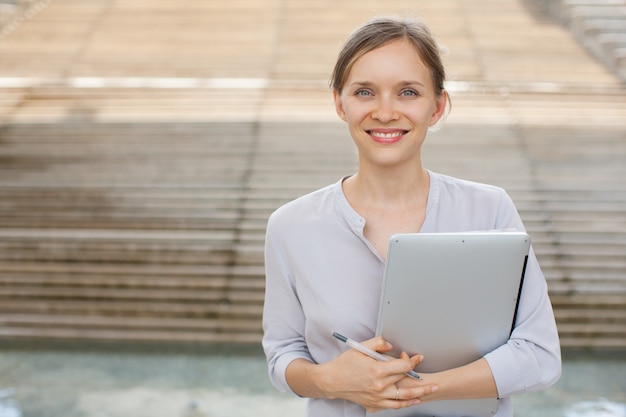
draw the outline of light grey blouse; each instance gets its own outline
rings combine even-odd
[[[287,367],[295,358],[303,358],[315,363],[326,363],[342,353],[347,347],[332,337],[334,330],[357,340],[365,340],[374,337],[384,268],[384,263],[363,233],[365,221],[349,204],[343,193],[340,181],[290,202],[275,211],[268,220],[265,249],[266,290],[263,320],[263,346],[268,361],[270,380],[280,391],[291,392],[284,375]],[[560,348],[556,326],[544,276],[531,249],[519,307],[516,326],[508,342],[485,356],[494,375],[500,399],[497,417],[513,417],[510,395],[542,389],[558,381],[561,369]],[[425,220],[421,232],[452,232],[503,229],[525,230],[512,200],[502,188],[461,180],[429,171],[430,187]],[[358,405],[344,400],[308,399],[307,416],[331,417],[340,416],[350,417],[365,416],[365,410]]]

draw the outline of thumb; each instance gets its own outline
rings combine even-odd
[[[378,352],[387,352],[393,349],[393,346],[388,342],[381,336],[378,336],[371,339],[362,342],[363,345],[369,348]]]

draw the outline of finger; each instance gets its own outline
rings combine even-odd
[[[423,397],[427,396],[436,392],[440,389],[436,384],[429,384],[422,386],[418,387],[406,388],[399,388],[399,393],[398,397],[401,399],[411,400],[412,399],[421,399]]]
[[[380,402],[380,409],[399,409],[408,407],[416,405],[422,402],[418,399],[404,400],[400,399],[400,400],[391,399],[389,400],[385,400]]]
[[[420,354],[418,354],[409,358],[410,361],[413,367],[413,368],[420,364],[424,359],[424,356]]]
[[[396,372],[404,374],[414,370],[424,357],[421,355],[417,355],[410,358],[406,352],[402,352],[397,360],[389,362],[395,362],[398,366],[393,368]]]
[[[400,355],[400,359],[404,359],[409,361],[413,366],[414,367],[416,366],[423,361],[424,357],[423,355],[419,354],[413,356],[409,356],[408,353],[407,353],[403,351]]]
[[[382,337],[378,336],[371,339],[362,342],[362,344],[375,351],[380,352],[386,352],[392,349],[394,347]]]
[[[383,399],[379,400],[374,404],[364,407],[370,412],[379,411],[385,409],[398,409],[413,406],[421,403],[422,401],[420,397],[427,395],[438,389],[437,385],[429,384],[431,385],[420,387],[416,389],[401,388],[395,385],[391,385],[385,390]]]
[[[384,398],[369,406],[366,406],[367,411],[372,412],[388,409],[399,409],[419,404],[422,401],[418,398],[403,398],[409,390],[404,390],[392,385],[384,393],[385,398]]]

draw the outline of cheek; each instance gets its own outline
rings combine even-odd
[[[344,106],[344,110],[346,118],[348,122],[359,122],[365,118],[370,112],[369,108],[361,103],[357,105],[348,102],[346,106]]]
[[[434,107],[432,110],[430,107],[426,108],[426,106],[413,106],[406,109],[405,114],[412,120],[420,124],[427,124],[430,122],[432,114],[434,111]]]

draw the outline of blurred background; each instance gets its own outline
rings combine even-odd
[[[392,13],[423,18],[446,51],[445,59],[452,114],[429,138],[425,146],[425,165],[434,171],[506,187],[520,211],[549,284],[566,361],[563,380],[546,392],[519,397],[516,416],[626,416],[626,19],[625,0],[316,0],[0,0],[0,417],[51,416],[263,416],[302,415],[303,401],[274,392],[268,383],[260,346],[264,282],[262,254],[266,217],[281,204],[355,171],[355,151],[346,129],[334,113],[328,79],[341,44],[353,29],[374,15]]]

